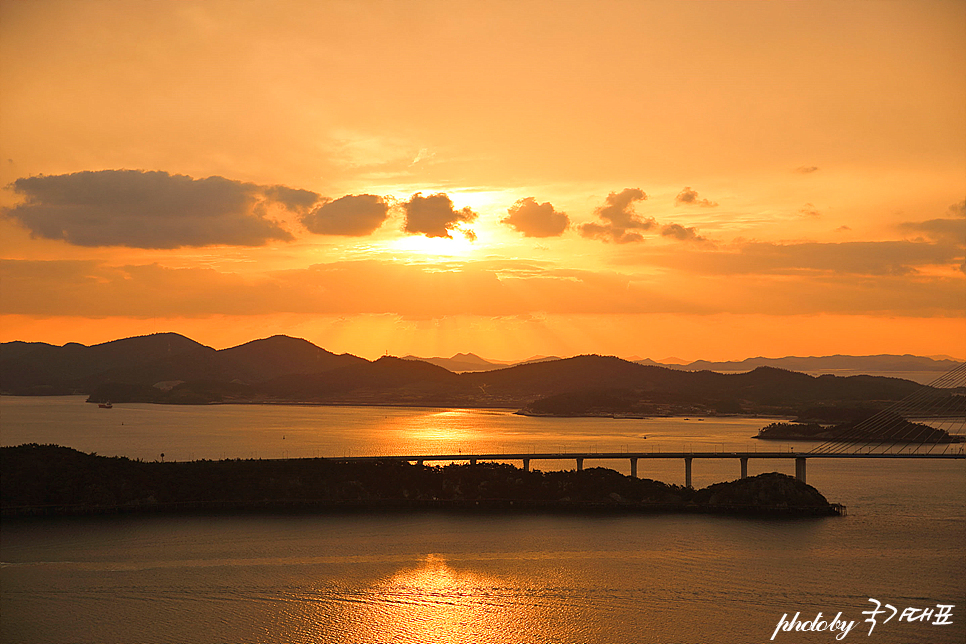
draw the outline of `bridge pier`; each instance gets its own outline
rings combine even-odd
[[[748,468],[747,470],[748,462],[748,457],[740,457],[740,478],[743,479],[748,477]]]
[[[693,457],[685,457],[685,472],[686,488],[692,488],[692,463]]]
[[[424,465],[424,461],[421,459],[420,459],[416,461],[416,465],[421,467],[422,466]]]
[[[802,482],[802,483],[806,483],[806,457],[796,457],[796,479]]]
[[[526,471],[530,471],[530,459],[528,458],[524,458],[523,461],[523,469]]]
[[[631,459],[630,457],[631,475],[632,478],[637,478],[637,474],[638,458],[632,457]]]
[[[477,463],[477,459],[475,458],[471,458],[470,461],[470,465],[476,465]]]
[[[584,458],[578,457],[576,459],[576,467],[577,471],[582,471]]]

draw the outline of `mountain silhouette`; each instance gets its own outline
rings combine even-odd
[[[161,333],[118,340],[91,346],[70,343],[61,347],[40,343],[4,343],[0,348],[0,390],[6,393],[89,393],[94,387],[106,383],[122,383],[150,385],[161,382],[190,381],[239,381],[247,384],[263,382],[288,374],[314,373],[368,361],[348,354],[338,356],[304,340],[278,335],[218,351],[176,333]]]
[[[249,382],[262,382],[288,375],[299,374],[312,374],[348,366],[369,363],[365,359],[347,354],[338,355],[321,348],[306,340],[282,335],[277,335],[267,338],[256,340],[234,347],[218,351],[219,358],[236,370],[239,377]]]
[[[350,354],[336,355],[305,340],[277,335],[218,351],[175,333],[161,333],[88,346],[72,343],[60,347],[41,343],[11,342],[0,345],[0,392],[23,395],[84,393],[91,401],[181,403],[239,402],[299,402],[337,404],[386,404],[523,408],[525,413],[555,415],[702,413],[795,413],[804,409],[834,406],[876,408],[903,398],[921,386],[907,380],[874,376],[814,376],[764,365],[742,373],[718,373],[631,362],[611,356],[586,355],[503,366],[484,371],[458,373],[429,362],[385,356],[373,362]],[[482,366],[486,361],[473,354],[457,354],[452,360]]]

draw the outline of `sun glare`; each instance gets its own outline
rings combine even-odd
[[[508,195],[506,191],[485,191],[469,189],[465,191],[457,189],[450,189],[446,192],[451,198],[456,206],[460,208],[468,206],[475,211],[480,212],[494,208],[498,204],[503,203],[507,201]],[[516,199],[510,199],[511,203]]]
[[[390,242],[390,246],[393,250],[402,251],[410,254],[434,257],[464,257],[470,255],[476,248],[476,242],[472,242],[464,237],[459,231],[453,231],[453,238],[428,237],[421,235],[412,235]]]

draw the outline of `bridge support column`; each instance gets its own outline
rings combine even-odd
[[[806,483],[806,457],[796,457],[796,478],[803,483]]]
[[[630,458],[631,474],[631,478],[637,478],[638,467],[638,458]]]
[[[579,457],[577,458],[576,459],[576,467],[577,471],[582,471],[583,467],[583,463],[584,459]]]
[[[740,457],[740,478],[744,479],[748,477],[748,457]]]
[[[423,460],[419,459],[421,460],[417,460],[416,463],[417,466],[423,466],[424,463]]]
[[[470,465],[476,465],[477,463],[477,459],[475,458],[471,458],[469,462],[470,462]]]
[[[526,471],[530,471],[530,460],[529,458],[525,458],[524,460],[523,458],[523,469]]]
[[[692,463],[693,457],[685,457],[685,472],[686,488],[692,488]]]

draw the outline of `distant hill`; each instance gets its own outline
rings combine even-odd
[[[336,355],[305,340],[282,335],[276,335],[268,338],[256,340],[234,347],[218,351],[219,356],[226,365],[231,365],[247,382],[263,382],[287,375],[300,374],[312,374],[352,365],[369,364],[367,360],[348,354]]]
[[[284,375],[314,373],[368,361],[348,354],[338,356],[304,340],[282,336],[275,336],[219,351],[175,333],[161,333],[118,340],[93,346],[70,343],[60,347],[48,344],[14,342],[0,344],[0,392],[19,394],[51,394],[90,393],[95,387],[108,383],[125,383],[149,386],[163,382],[190,381],[240,382],[248,384],[264,382]]]
[[[942,361],[905,356],[754,359],[737,363],[692,363],[683,367],[631,362],[611,356],[587,355],[563,359],[539,357],[518,365],[498,365],[473,354],[458,354],[449,359],[420,360],[384,357],[372,362],[349,354],[337,355],[302,339],[278,335],[218,351],[175,333],[161,333],[88,346],[72,343],[61,347],[40,343],[11,342],[0,345],[0,391],[7,394],[38,395],[86,393],[91,401],[176,403],[249,402],[409,405],[524,408],[526,413],[552,415],[768,413],[796,415],[804,410],[836,408],[879,409],[918,390],[919,385],[904,379],[869,376],[810,375],[765,364],[752,368],[756,360],[808,366],[873,364],[880,368],[937,367]],[[735,367],[741,373],[721,373],[693,368],[700,366]]]
[[[830,356],[766,358],[762,357],[751,358],[740,361],[716,362],[700,360],[685,364],[676,364],[669,361],[657,362],[645,359],[636,361],[640,364],[659,365],[674,369],[693,371],[707,370],[726,373],[746,372],[761,366],[766,366],[796,371],[813,375],[832,374],[841,376],[862,375],[873,375],[904,378],[927,384],[956,367],[961,362],[947,356],[879,355],[867,356],[834,355]]]
[[[463,380],[478,387],[494,400],[519,400],[520,396],[532,399],[527,410],[550,415],[594,415],[610,411],[650,415],[672,413],[785,413],[815,405],[841,405],[861,402],[875,407],[901,399],[920,388],[918,384],[906,380],[868,376],[841,377],[831,376],[816,377],[781,369],[761,367],[746,373],[722,374],[709,371],[693,372],[627,362],[614,357],[592,355],[519,366],[497,371],[461,375]],[[597,408],[574,409],[574,398],[594,399],[594,395],[603,400],[620,399],[618,406],[610,409],[611,401]],[[567,412],[548,405],[535,409],[545,398],[557,396]]]
[[[403,359],[427,362],[442,367],[455,373],[486,371],[520,365],[562,359],[556,356],[534,356],[522,361],[512,362],[505,362],[488,360],[471,353],[458,353],[450,358],[436,357],[426,358],[409,355]]]
[[[455,373],[490,370],[504,367],[507,363],[500,363],[486,360],[472,353],[459,353],[449,358],[437,357],[425,358],[409,355],[403,359],[426,362],[441,367]]]
[[[416,403],[432,403],[438,389],[456,381],[457,375],[441,367],[420,361],[385,356],[373,362],[365,362],[310,375],[290,375],[277,378],[264,384],[260,389],[266,395],[276,399],[285,400],[324,402],[383,403],[403,404]]]
[[[215,350],[176,333],[160,333],[151,335],[128,338],[91,346],[69,343],[61,347],[45,344],[31,344],[32,350],[26,350],[22,343],[3,343],[0,347],[0,391],[7,393],[70,393],[74,391],[86,391],[99,382],[151,379],[172,380],[181,374],[190,374],[194,377],[219,375],[213,360]]]

